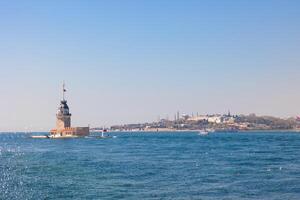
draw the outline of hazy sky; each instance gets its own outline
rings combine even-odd
[[[263,115],[294,116],[300,114],[300,1],[294,0],[252,0],[200,1],[151,0],[145,1],[140,0],[74,1],[20,1],[2,0],[0,4],[0,131],[29,129],[34,130],[47,130],[55,126],[55,115],[61,96],[61,84],[64,79],[68,88],[67,99],[71,110],[73,125],[84,126],[88,124],[92,126],[151,121],[169,116],[171,120],[178,109],[182,113],[225,113],[229,109],[234,113],[255,113]]]

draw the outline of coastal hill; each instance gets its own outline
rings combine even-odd
[[[195,116],[183,115],[180,118],[178,114],[174,120],[165,119],[161,119],[155,122],[147,123],[126,124],[122,125],[115,125],[108,128],[111,131],[175,131],[196,130],[225,131],[240,131],[263,130],[300,130],[300,118],[292,118],[284,119],[276,117],[270,116],[256,116],[255,114],[243,115],[232,115],[229,113],[223,115],[219,114],[209,115],[199,115]],[[92,131],[100,130],[103,128],[93,128]]]

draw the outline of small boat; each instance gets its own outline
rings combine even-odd
[[[204,135],[208,135],[210,133],[208,131],[204,130],[200,130],[198,134],[199,135],[203,136]]]
[[[113,138],[113,137],[108,135],[104,135],[105,132],[106,134],[107,130],[103,129],[101,132],[101,135],[92,136],[95,138],[102,139]]]
[[[39,139],[47,139],[50,137],[47,135],[34,135],[29,137],[32,137],[30,138]]]
[[[94,136],[94,138],[100,139],[104,139],[113,138],[110,136]]]

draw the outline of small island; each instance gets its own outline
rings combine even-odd
[[[62,94],[63,92],[63,97],[61,101],[60,105],[57,111],[56,118],[56,128],[51,130],[50,133],[50,138],[62,138],[77,137],[81,137],[89,135],[89,127],[71,127],[71,113],[69,112],[69,108],[66,101],[65,96],[66,89],[65,88],[65,83],[63,83]]]

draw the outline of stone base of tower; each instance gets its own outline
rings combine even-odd
[[[89,134],[89,127],[67,127],[67,128],[56,130],[58,129],[52,129],[50,132],[50,136],[61,137],[81,137],[88,136]]]

